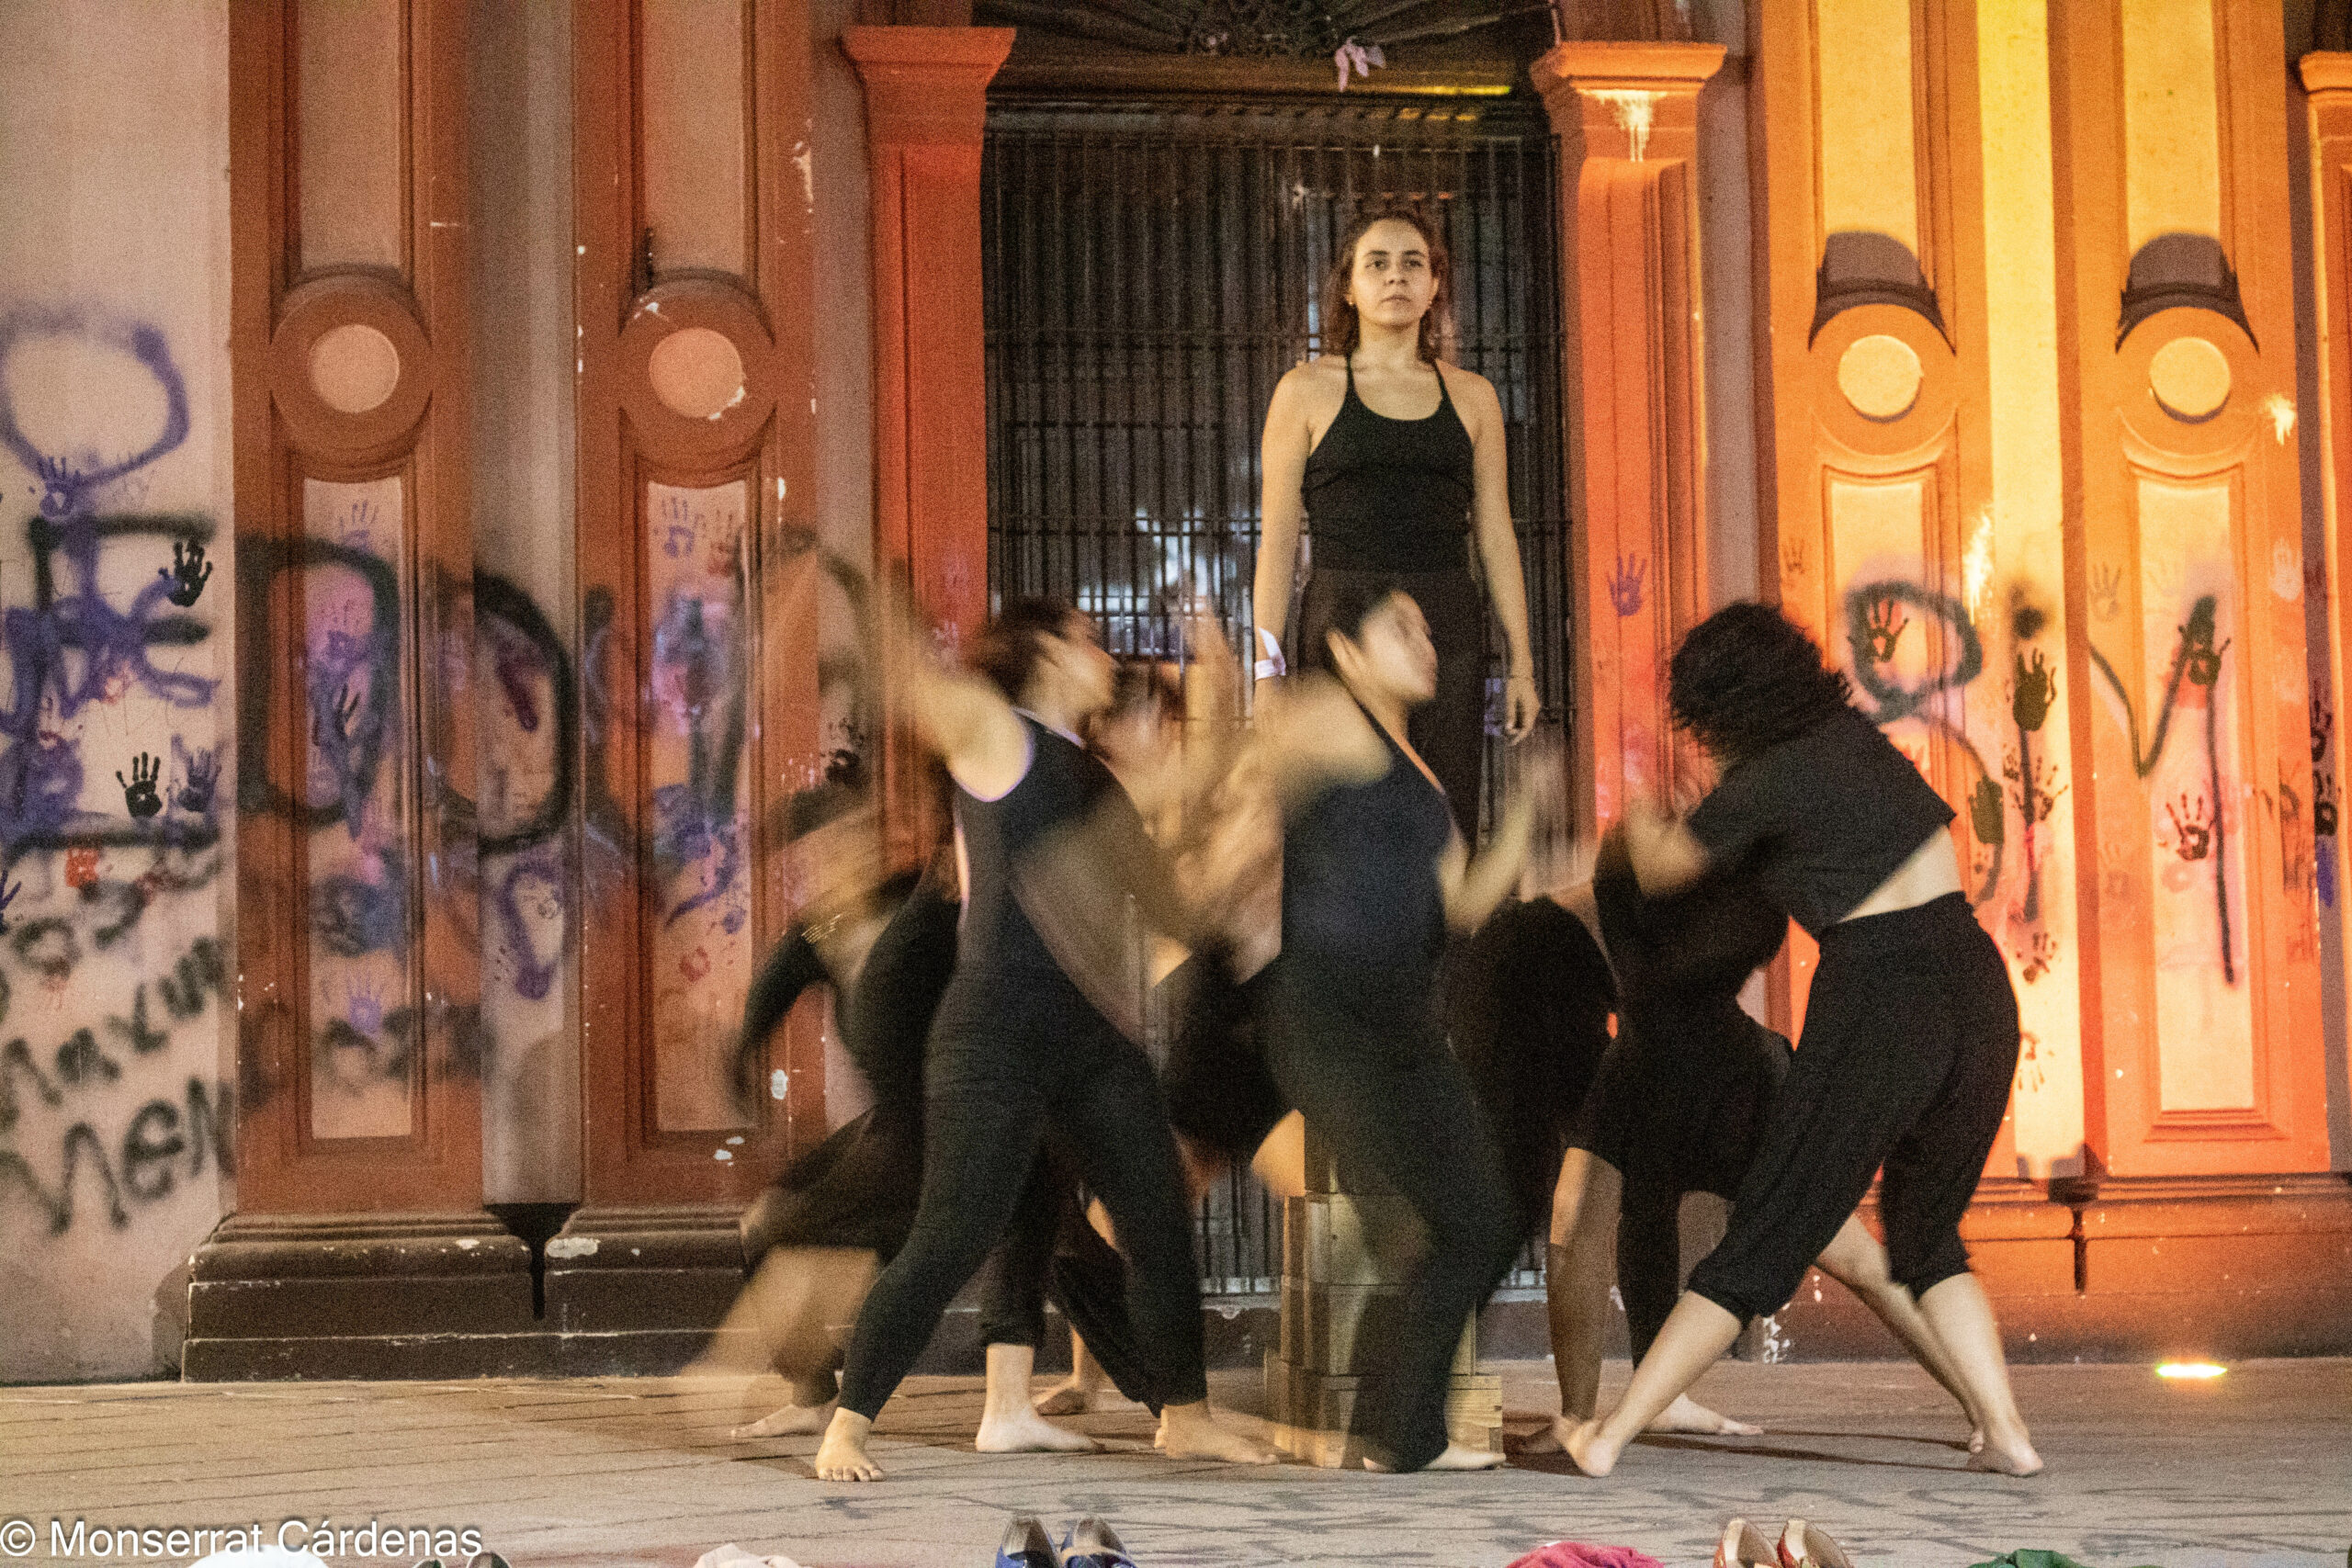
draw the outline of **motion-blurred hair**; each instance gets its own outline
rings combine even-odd
[[[975,639],[967,657],[968,665],[996,684],[1009,699],[1018,704],[1044,659],[1046,639],[1068,637],[1074,611],[1068,603],[1055,598],[1024,596],[1008,600],[991,624]]]
[[[1750,600],[1728,604],[1690,629],[1673,656],[1669,666],[1668,702],[1674,721],[1725,762],[1744,760],[1816,728],[1849,703],[1850,686],[1846,675],[1826,665],[1819,646],[1776,607]]]

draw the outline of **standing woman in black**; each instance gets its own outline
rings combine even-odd
[[[1442,239],[1415,208],[1389,205],[1367,210],[1343,236],[1325,288],[1319,333],[1328,352],[1288,371],[1275,388],[1262,438],[1262,532],[1254,582],[1255,671],[1260,679],[1283,671],[1283,634],[1289,615],[1302,525],[1310,541],[1310,567],[1292,649],[1301,667],[1319,662],[1336,597],[1348,582],[1380,578],[1401,589],[1419,605],[1438,654],[1437,692],[1411,718],[1409,740],[1438,777],[1466,842],[1477,840],[1486,698],[1486,626],[1481,593],[1468,559],[1473,546],[1507,644],[1506,733],[1519,741],[1539,716],[1521,563],[1509,505],[1502,408],[1488,380],[1438,357],[1451,301],[1450,261]]]

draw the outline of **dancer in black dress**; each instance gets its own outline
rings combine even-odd
[[[1348,1170],[1401,1196],[1421,1220],[1429,1242],[1406,1291],[1369,1311],[1359,1329],[1360,1390],[1353,1424],[1369,1469],[1487,1468],[1501,1458],[1449,1443],[1444,1418],[1449,1370],[1466,1322],[1507,1271],[1520,1244],[1500,1157],[1462,1067],[1447,1048],[1438,1013],[1439,970],[1448,929],[1476,930],[1516,884],[1532,833],[1528,796],[1508,802],[1489,851],[1472,860],[1434,775],[1405,739],[1407,713],[1435,692],[1437,658],[1418,604],[1394,587],[1357,582],[1338,596],[1324,649],[1331,675],[1312,678],[1259,718],[1263,754],[1283,807],[1283,952],[1271,983],[1269,1059],[1278,1085]]]
[[[1262,439],[1262,531],[1254,583],[1255,669],[1261,679],[1281,671],[1303,520],[1310,541],[1310,569],[1291,648],[1302,668],[1318,663],[1337,602],[1350,585],[1385,581],[1409,593],[1427,621],[1439,660],[1436,691],[1411,716],[1408,739],[1442,784],[1465,843],[1477,841],[1487,696],[1487,635],[1482,597],[1490,597],[1507,646],[1504,728],[1515,741],[1530,732],[1541,705],[1534,679],[1521,560],[1510,513],[1502,407],[1487,378],[1441,359],[1451,298],[1449,256],[1437,231],[1415,207],[1391,203],[1368,209],[1341,238],[1325,289],[1320,327],[1325,354],[1285,373],[1271,400]],[[1483,596],[1468,559],[1474,545],[1487,589]]]
[[[1197,1274],[1181,1168],[1147,1057],[1094,1006],[1049,946],[1015,891],[1027,859],[1065,829],[1118,809],[1119,785],[1073,735],[1111,696],[1112,666],[1088,617],[1050,603],[1009,604],[975,652],[987,679],[933,666],[927,638],[910,627],[899,636],[909,711],[955,779],[956,820],[967,894],[956,968],[928,1045],[923,1187],[912,1234],[867,1296],[850,1341],[840,1404],[814,1461],[820,1479],[869,1481],[881,1475],[866,1450],[873,1419],[922,1349],[946,1305],[1007,1230],[1049,1122],[1066,1131],[1082,1179],[1106,1206],[1130,1265],[1129,1305],[1163,1405],[1159,1444],[1170,1456],[1271,1463],[1272,1452],[1216,1423],[1207,1405]]]
[[[2006,1110],[2019,1043],[2016,1002],[2004,962],[1964,899],[1947,825],[1953,814],[1903,755],[1849,703],[1846,678],[1826,668],[1812,639],[1770,606],[1742,603],[1721,610],[1689,633],[1670,665],[1668,698],[1675,717],[1721,768],[1721,783],[1685,821],[1640,802],[1626,821],[1626,848],[1641,891],[1655,897],[1688,887],[1713,869],[1744,869],[1822,944],[1799,1050],[1767,1118],[1722,1243],[1698,1266],[1615,1410],[1573,1429],[1566,1446],[1588,1474],[1607,1475],[1627,1443],[1716,1360],[1752,1316],[1779,1311],[1883,1170],[1880,1202],[1892,1280],[1915,1297],[1983,1433],[1972,1464],[2021,1475],[2041,1468],[2009,1387],[1996,1322],[1957,1233]]]

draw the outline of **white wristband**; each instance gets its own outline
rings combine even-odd
[[[1286,675],[1286,662],[1279,641],[1272,632],[1263,627],[1257,627],[1256,632],[1263,657],[1258,660],[1253,667],[1254,674],[1261,679]]]

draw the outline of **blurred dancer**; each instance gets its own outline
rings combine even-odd
[[[1423,1224],[1429,1244],[1405,1292],[1368,1313],[1359,1333],[1365,1370],[1353,1423],[1369,1469],[1487,1468],[1502,1458],[1449,1443],[1444,1418],[1449,1371],[1466,1321],[1505,1274],[1519,1247],[1509,1185],[1465,1074],[1447,1048],[1437,1010],[1439,972],[1447,930],[1475,931],[1518,881],[1532,820],[1527,792],[1508,803],[1489,851],[1473,860],[1436,777],[1407,739],[1407,715],[1436,692],[1438,658],[1419,604],[1392,584],[1353,581],[1334,596],[1323,655],[1329,673],[1309,679],[1260,718],[1261,753],[1283,808],[1283,951],[1272,982],[1270,1058],[1275,1080],[1341,1160],[1404,1198]]]
[[[1149,1064],[1065,969],[1015,893],[1016,876],[1038,845],[1108,807],[1115,817],[1118,784],[1075,737],[1111,697],[1112,665],[1088,617],[1048,601],[1009,604],[974,651],[984,678],[939,668],[920,633],[900,636],[909,710],[920,731],[939,750],[952,777],[967,896],[957,961],[929,1043],[923,1187],[911,1235],[868,1295],[851,1338],[840,1402],[815,1461],[820,1479],[870,1481],[882,1474],[866,1450],[873,1419],[921,1352],[946,1306],[1012,1220],[1049,1122],[1068,1132],[1082,1179],[1103,1201],[1131,1265],[1130,1305],[1164,1405],[1159,1441],[1170,1456],[1271,1463],[1271,1452],[1215,1422],[1207,1406],[1196,1271],[1179,1159],[1160,1110]],[[1182,911],[1159,906],[1145,912],[1164,925],[1182,925]],[[1139,821],[1131,838],[1148,852]]]
[[[2027,1475],[2041,1467],[2015,1404],[1990,1303],[1971,1272],[1958,1230],[2006,1109],[2020,1037],[2006,964],[1966,904],[1947,826],[1952,813],[1906,759],[1849,701],[1848,684],[1804,632],[1770,606],[1744,602],[1717,612],[1687,635],[1670,664],[1668,699],[1676,719],[1716,762],[1722,780],[1687,819],[1672,820],[1645,803],[1628,814],[1624,844],[1640,892],[1654,898],[1686,889],[1713,871],[1743,870],[1822,944],[1799,1050],[1763,1124],[1723,1240],[1696,1269],[1613,1412],[1574,1427],[1566,1447],[1588,1474],[1609,1474],[1626,1442],[1660,1415],[1730,1346],[1747,1319],[1778,1311],[1851,1216],[1883,1167],[1882,1203],[1891,1280],[1916,1299],[1984,1435],[1972,1465]]]

